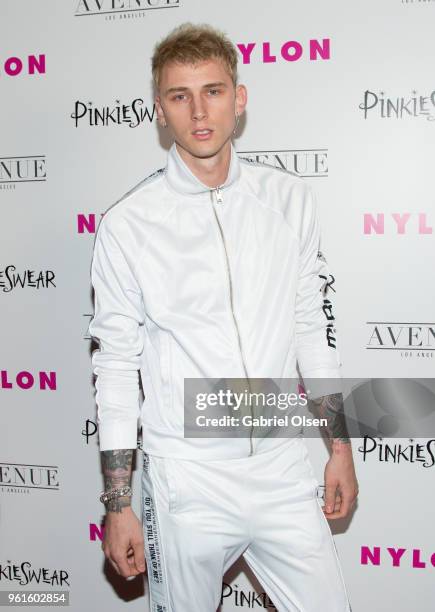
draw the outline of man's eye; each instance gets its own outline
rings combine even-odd
[[[210,89],[209,92],[213,95],[217,95],[219,92],[219,90],[217,89]]]
[[[184,94],[178,94],[176,95],[175,95],[173,99],[178,100],[180,100],[184,98]]]

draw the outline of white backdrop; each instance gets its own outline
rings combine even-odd
[[[92,348],[87,329],[93,310],[90,282],[90,265],[96,226],[102,214],[133,185],[165,163],[165,143],[160,142],[153,109],[149,60],[155,42],[183,21],[208,22],[225,30],[240,49],[240,80],[248,86],[249,100],[245,123],[235,143],[239,152],[299,170],[316,190],[321,217],[324,251],[335,277],[337,326],[344,377],[433,377],[434,367],[434,176],[435,84],[433,76],[433,45],[434,1],[372,0],[361,2],[274,0],[178,0],[3,0],[0,6],[0,196],[1,200],[0,283],[1,326],[0,531],[0,590],[69,590],[72,610],[148,610],[146,586],[140,578],[128,583],[105,564],[101,546],[103,509],[97,497],[102,489],[90,355]],[[360,440],[352,440],[360,492],[358,506],[349,520],[331,522],[353,611],[382,610],[431,612],[435,605],[435,541],[433,535],[434,469],[418,461],[381,461],[375,453],[362,457]],[[240,563],[227,574],[222,611],[273,606],[268,600],[252,600],[254,590],[263,591]],[[307,440],[320,481],[328,452],[320,440]],[[134,507],[139,515],[139,468],[134,473]],[[105,111],[113,117],[95,125],[91,110]],[[310,40],[318,41],[325,53],[310,59]],[[132,106],[148,115],[138,122]]]

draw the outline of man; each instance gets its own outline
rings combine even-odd
[[[95,291],[95,314],[89,330],[101,346],[92,356],[96,381],[100,446],[105,480],[106,526],[102,549],[111,564],[126,579],[147,570],[152,612],[212,612],[220,605],[222,575],[242,553],[278,610],[313,612],[343,612],[350,609],[336,549],[323,511],[330,519],[346,516],[356,500],[357,486],[350,443],[343,416],[338,353],[325,304],[329,275],[320,247],[319,227],[313,194],[304,180],[288,172],[238,159],[231,141],[247,102],[246,87],[237,83],[237,50],[223,34],[207,26],[183,24],[157,45],[152,60],[158,122],[174,139],[166,165],[136,186],[105,214],[97,231],[91,277]],[[297,366],[304,379],[328,379],[332,393],[313,397],[327,421],[331,455],[325,469],[325,509],[317,498],[318,484],[302,437],[190,437],[184,435],[184,379],[254,379],[297,377]],[[131,510],[131,463],[137,443],[137,418],[141,418],[144,461],[142,483],[143,525]],[[139,406],[139,369],[145,398]]]

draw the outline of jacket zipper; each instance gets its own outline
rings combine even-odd
[[[240,354],[243,367],[250,395],[251,397],[251,390],[250,383],[244,358],[239,329],[234,311],[232,283],[230,270],[228,253],[222,226],[219,220],[215,207],[213,204],[213,194],[215,195],[216,203],[223,203],[223,197],[221,187],[219,186],[210,190],[210,192],[212,199],[212,206],[219,230],[224,248],[228,281],[230,302],[231,311],[237,335]],[[251,423],[250,440],[250,451],[249,456],[253,455],[253,443],[252,438],[253,426]],[[251,418],[254,418],[252,407],[250,403]]]

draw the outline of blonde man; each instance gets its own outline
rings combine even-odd
[[[324,513],[332,520],[349,514],[358,492],[350,442],[343,417],[338,354],[331,324],[331,312],[325,308],[329,274],[320,247],[319,225],[312,191],[303,179],[284,171],[238,159],[231,141],[247,102],[247,88],[237,82],[237,50],[224,34],[206,25],[183,24],[156,46],[152,60],[158,122],[174,139],[165,166],[137,185],[104,214],[96,237],[92,270],[96,311],[89,330],[101,345],[92,357],[96,377],[99,433],[105,480],[106,528],[102,550],[119,574],[127,578],[147,570],[152,612],[213,612],[220,605],[223,574],[242,554],[279,611],[344,612],[350,607],[335,546]],[[328,395],[313,394],[326,421],[332,454],[325,468],[325,508],[317,497],[318,484],[301,435],[261,437],[185,436],[184,379],[252,380],[298,376],[297,368],[304,379],[327,379],[332,385]],[[142,428],[144,466],[142,479],[143,523],[131,510],[131,463],[136,444],[138,417]],[[139,370],[145,397],[139,405]]]

